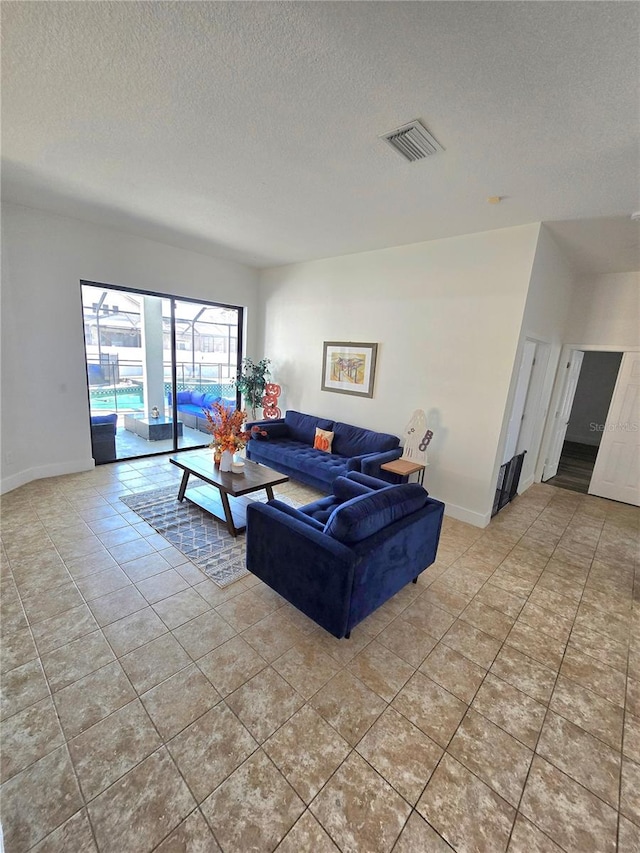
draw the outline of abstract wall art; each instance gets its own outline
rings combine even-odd
[[[324,342],[323,351],[322,390],[365,397],[373,397],[375,371],[377,355],[377,343],[332,342]]]

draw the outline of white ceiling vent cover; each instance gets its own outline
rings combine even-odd
[[[396,150],[407,160],[411,162],[423,159],[444,149],[419,121],[415,120],[397,129],[385,134],[380,137]]]

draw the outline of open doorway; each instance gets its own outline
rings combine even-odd
[[[566,427],[566,433],[557,433],[556,452],[550,456],[557,456],[557,468],[554,474],[556,459],[550,459],[545,468],[544,480],[550,484],[584,494],[588,493],[601,442],[605,431],[607,419],[623,356],[621,352],[574,350],[568,366],[569,379],[574,372],[575,390],[572,400],[570,395],[565,398],[566,411],[560,413],[561,422],[558,427]],[[569,380],[568,391],[572,384]]]

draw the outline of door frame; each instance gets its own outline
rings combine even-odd
[[[563,366],[573,350],[600,352],[640,352],[639,346],[604,345],[570,343],[562,346],[555,379],[544,430],[534,474],[534,481],[538,483],[542,482],[542,476],[553,436],[555,424],[555,413],[561,400],[565,379]]]
[[[178,422],[176,389],[177,385],[176,333],[175,301],[179,301],[235,310],[238,314],[236,352],[238,369],[240,369],[244,352],[244,342],[246,315],[244,306],[183,296],[172,293],[159,292],[123,285],[115,285],[91,280],[79,279],[80,307],[83,319],[83,287],[88,286],[144,296],[150,296],[169,301],[170,307],[171,364],[172,404],[172,419],[175,426]],[[173,433],[173,450],[152,451],[134,456],[118,457],[113,462],[127,462],[191,450],[194,447],[183,447],[179,445],[177,430],[174,426]],[[91,408],[91,398],[88,372],[86,343],[84,339],[84,318],[83,321],[83,345],[86,373],[88,427],[90,428]],[[241,397],[240,393],[236,388],[236,408],[239,409]],[[207,441],[203,434],[203,447],[207,446]]]

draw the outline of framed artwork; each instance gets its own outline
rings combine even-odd
[[[373,394],[375,370],[377,354],[377,343],[331,342],[324,342],[323,349],[322,390],[372,398]]]

